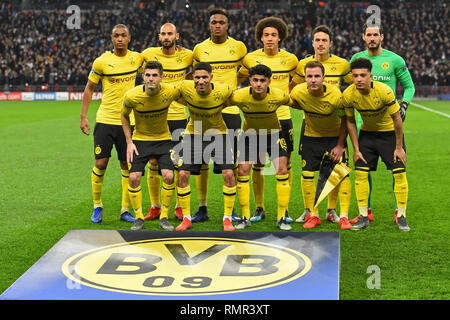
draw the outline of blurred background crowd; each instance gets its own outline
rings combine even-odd
[[[378,5],[381,9],[381,20],[384,30],[384,40],[382,46],[402,56],[406,61],[416,86],[443,87],[447,92],[450,79],[449,64],[449,14],[447,1],[370,1],[330,1],[302,0],[282,1],[229,0],[215,1],[184,0],[130,1],[39,1],[27,0],[6,1],[0,0],[0,20],[4,29],[0,34],[0,91],[33,91],[46,90],[55,91],[68,89],[82,91],[85,84],[94,59],[105,51],[113,49],[110,37],[112,27],[118,23],[123,23],[130,27],[132,39],[129,49],[140,52],[149,46],[158,46],[158,28],[167,21],[176,24],[181,37],[179,44],[186,48],[192,49],[198,43],[209,37],[209,24],[208,9],[215,6],[230,10],[229,35],[245,43],[249,52],[261,47],[254,38],[254,27],[259,19],[272,15],[282,18],[289,26],[289,35],[282,47],[300,58],[313,53],[311,31],[316,25],[325,24],[332,28],[335,35],[331,52],[348,60],[355,53],[366,49],[362,38],[362,26],[369,16],[366,12],[367,5]],[[80,6],[80,28],[69,29],[66,22],[72,13],[65,10],[72,4]]]

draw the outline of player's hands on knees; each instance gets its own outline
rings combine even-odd
[[[330,151],[330,155],[335,163],[338,163],[341,159],[343,152],[343,147],[338,145],[337,145]]]
[[[353,156],[354,164],[358,163],[356,162],[360,160],[363,161],[366,165],[367,163],[367,162],[363,156],[361,152],[357,151],[359,152],[354,152]]]
[[[133,162],[134,154],[139,155],[139,153],[134,143],[127,143],[127,163],[131,163]]]
[[[90,133],[90,129],[89,122],[87,118],[82,118],[80,122],[80,128],[84,134],[89,135]]]
[[[394,152],[394,163],[398,162],[397,161],[397,160],[400,161],[406,166],[407,158],[406,153],[403,148],[396,148]]]

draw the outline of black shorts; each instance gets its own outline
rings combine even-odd
[[[169,130],[172,136],[172,141],[176,141],[177,142],[182,140],[182,136],[187,125],[187,119],[182,119],[184,120],[168,120],[167,123],[168,121]]]
[[[302,161],[302,170],[309,171],[319,171],[321,162],[325,153],[330,151],[336,146],[338,141],[338,137],[315,137],[303,136]],[[348,147],[345,141],[343,156],[342,154],[342,161],[348,164]]]
[[[94,149],[95,159],[107,158],[111,158],[111,151],[114,145],[117,152],[118,159],[121,161],[126,161],[126,156],[127,146],[125,136],[121,125],[113,125],[100,123],[96,123],[94,129],[93,136],[94,134]],[[131,132],[133,132],[134,126],[131,127]]]
[[[133,140],[133,141],[140,155],[133,155],[133,161],[131,164],[130,172],[141,172],[144,174],[146,165],[152,157],[157,160],[160,174],[162,169],[174,170],[174,165],[171,159],[171,151],[175,143],[170,140],[154,141],[147,141]]]
[[[277,158],[284,156],[287,157],[288,155],[286,139],[281,132],[275,134],[263,135],[247,134],[243,132],[239,137],[238,146],[237,159],[238,163],[249,162],[255,163],[259,162],[264,164],[266,160],[266,154],[269,154],[269,160],[272,161]]]
[[[222,170],[233,169],[234,167],[234,157],[233,144],[226,134],[222,134],[207,136],[200,135],[184,134],[182,144],[177,144],[174,148],[174,156],[180,156],[182,160],[178,169],[180,170],[190,171],[194,175],[200,174],[202,164],[209,164],[210,160],[212,159],[214,163],[214,173],[218,174],[222,173]]]
[[[396,142],[395,131],[379,132],[372,132],[360,130],[360,133],[358,139],[360,151],[367,162],[366,164],[359,160],[355,165],[355,167],[368,167],[372,171],[376,171],[379,157],[380,157],[385,164],[388,170],[391,170],[399,168],[405,168],[405,165],[400,161],[394,162],[394,153],[396,146]],[[406,153],[404,138],[403,138],[403,147]]]
[[[222,116],[225,123],[229,132],[229,136],[231,140],[232,138],[233,143],[233,147],[235,159],[237,158],[238,142],[238,138],[241,128],[242,124],[242,120],[240,114],[236,114],[222,113]]]
[[[294,131],[293,126],[292,119],[289,119],[285,120],[279,120],[281,125],[282,135],[285,139],[287,146],[287,152],[290,153],[294,150]]]

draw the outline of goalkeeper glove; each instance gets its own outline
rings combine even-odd
[[[399,110],[402,121],[403,122],[405,121],[406,115],[406,111],[408,107],[408,103],[407,101],[403,101],[399,104],[400,106],[400,110]]]

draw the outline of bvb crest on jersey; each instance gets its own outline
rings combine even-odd
[[[327,195],[349,174],[352,169],[345,164],[347,163],[340,161],[339,163],[335,163],[328,152],[326,152],[323,157],[320,167],[318,180],[314,205],[315,209]]]

